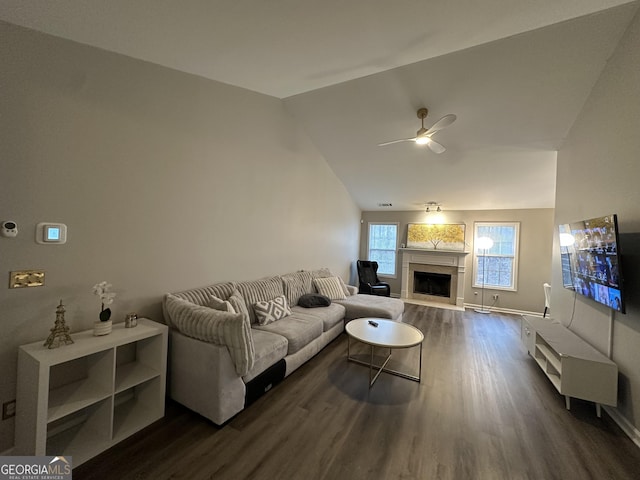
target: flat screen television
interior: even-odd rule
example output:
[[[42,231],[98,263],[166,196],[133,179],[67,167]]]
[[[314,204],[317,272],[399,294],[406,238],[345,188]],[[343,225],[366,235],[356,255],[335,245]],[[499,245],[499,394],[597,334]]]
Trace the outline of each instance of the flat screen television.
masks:
[[[604,216],[559,226],[563,286],[617,311],[624,313],[625,309],[621,271],[617,217],[616,213]]]

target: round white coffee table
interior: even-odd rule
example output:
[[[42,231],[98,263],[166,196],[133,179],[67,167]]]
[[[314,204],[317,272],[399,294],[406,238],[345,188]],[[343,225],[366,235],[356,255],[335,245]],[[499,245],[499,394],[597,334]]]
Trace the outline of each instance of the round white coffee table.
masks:
[[[369,366],[369,388],[374,384],[381,372],[385,372],[418,382],[421,382],[422,347],[424,336],[420,330],[411,325],[386,319],[374,318],[360,318],[348,322],[345,328],[348,335],[348,351],[347,360]],[[419,372],[417,376],[385,368],[391,357],[391,353],[393,349],[414,347],[420,345]],[[351,356],[351,338],[371,346],[370,362],[365,362]],[[374,347],[389,348],[389,353],[382,365],[373,365]],[[377,369],[377,373],[373,374],[374,367]]]

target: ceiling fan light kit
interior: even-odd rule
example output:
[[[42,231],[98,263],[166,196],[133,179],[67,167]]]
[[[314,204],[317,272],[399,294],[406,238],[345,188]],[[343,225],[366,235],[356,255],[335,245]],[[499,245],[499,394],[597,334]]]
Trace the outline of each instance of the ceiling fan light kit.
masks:
[[[421,122],[421,128],[416,133],[416,137],[390,141],[378,144],[378,146],[384,146],[396,143],[411,141],[419,145],[427,145],[433,152],[438,154],[442,153],[446,150],[444,146],[432,139],[432,137],[436,132],[445,128],[452,124],[457,119],[456,115],[450,114],[443,116],[428,129],[424,127],[424,120],[428,114],[428,109],[423,107],[417,110],[417,115]]]

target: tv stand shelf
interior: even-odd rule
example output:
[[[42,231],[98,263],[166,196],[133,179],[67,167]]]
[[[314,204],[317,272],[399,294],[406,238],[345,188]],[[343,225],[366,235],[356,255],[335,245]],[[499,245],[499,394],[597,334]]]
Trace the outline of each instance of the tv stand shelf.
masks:
[[[615,363],[561,324],[548,319],[523,315],[521,322],[521,339],[528,353],[532,356],[559,393],[565,396],[566,409],[570,409],[570,398],[572,397],[595,402],[597,415],[601,417],[601,405],[617,406],[618,367]]]

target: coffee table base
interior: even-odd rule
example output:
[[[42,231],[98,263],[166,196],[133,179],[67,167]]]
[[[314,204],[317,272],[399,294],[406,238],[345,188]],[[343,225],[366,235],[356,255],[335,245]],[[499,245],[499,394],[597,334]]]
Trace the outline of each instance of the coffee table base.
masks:
[[[389,353],[382,365],[374,365],[373,361],[374,353],[374,346],[370,344],[370,361],[366,362],[351,356],[350,349],[351,337],[348,335],[348,351],[347,360],[356,363],[369,366],[369,388],[371,388],[379,376],[383,372],[387,373],[420,383],[421,382],[422,352],[422,343],[419,344],[420,349],[419,368],[419,372],[418,376],[412,375],[402,372],[385,368],[391,357],[392,352],[392,348],[389,348]],[[374,366],[377,370],[374,376],[373,372]]]

